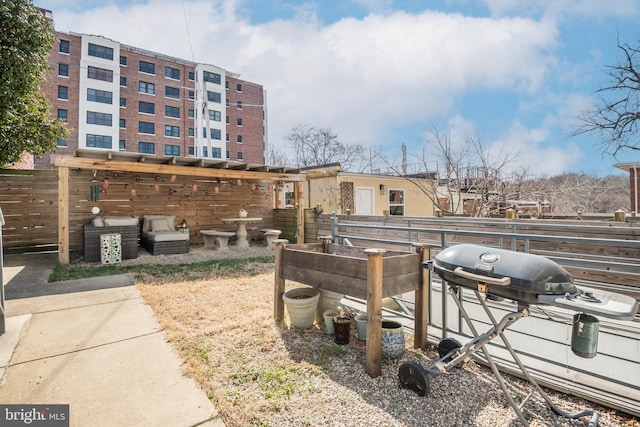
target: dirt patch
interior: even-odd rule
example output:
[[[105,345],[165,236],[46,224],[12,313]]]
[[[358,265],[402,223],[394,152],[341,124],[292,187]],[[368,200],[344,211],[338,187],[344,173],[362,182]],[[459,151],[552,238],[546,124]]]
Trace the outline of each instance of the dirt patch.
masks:
[[[287,318],[283,324],[276,324],[273,319],[273,264],[250,263],[234,269],[214,270],[200,280],[163,282],[147,276],[137,285],[163,326],[169,339],[184,361],[184,372],[198,382],[217,408],[227,426],[348,426],[352,425],[375,426],[506,426],[517,425],[515,416],[489,370],[472,362],[449,374],[431,376],[431,391],[426,398],[399,387],[397,375],[400,364],[409,360],[416,360],[426,367],[438,357],[436,352],[412,351],[412,335],[406,334],[407,352],[399,359],[383,359],[382,376],[373,379],[364,372],[365,343],[353,338],[348,345],[335,345],[332,336],[325,334],[322,322],[304,331],[290,329]],[[550,392],[551,398],[565,411],[575,411],[590,407],[600,411],[600,426],[640,426],[637,419],[558,393]],[[526,414],[532,426],[554,425],[585,426],[585,420],[558,420],[540,399],[534,398],[527,406]],[[526,397],[531,386],[509,376],[508,383],[516,396]],[[288,288],[297,285],[287,282]]]

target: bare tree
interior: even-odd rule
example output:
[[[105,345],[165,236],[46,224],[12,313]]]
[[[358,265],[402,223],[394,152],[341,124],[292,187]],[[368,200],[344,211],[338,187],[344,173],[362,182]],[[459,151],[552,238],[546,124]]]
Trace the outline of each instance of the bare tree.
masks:
[[[418,153],[412,155],[409,162],[404,152],[401,166],[388,164],[389,169],[395,174],[403,176],[417,187],[446,215],[466,214],[479,217],[491,215],[497,203],[504,198],[502,175],[509,164],[515,159],[515,155],[505,151],[494,153],[476,136],[468,136],[461,140],[454,138],[450,130],[442,131],[434,127],[428,134]]]
[[[603,152],[609,152],[615,156],[622,150],[640,150],[640,143],[637,136],[640,122],[640,48],[633,47],[626,43],[621,44],[618,40],[618,48],[622,51],[623,59],[616,66],[607,66],[607,74],[610,80],[608,84],[602,87],[597,91],[601,96],[598,104],[591,109],[581,114],[578,118],[582,123],[573,134],[597,133],[602,137],[601,141]]]
[[[339,141],[338,136],[328,128],[317,128],[306,125],[301,125],[293,128],[291,133],[286,137],[294,149],[296,166],[303,167],[307,167],[335,163],[340,163],[342,169],[347,171],[363,167],[366,161],[364,157],[364,147],[360,144],[347,144]]]
[[[286,155],[280,148],[270,145],[267,151],[267,156],[266,163],[271,166],[275,166],[286,167],[291,165],[290,161]]]

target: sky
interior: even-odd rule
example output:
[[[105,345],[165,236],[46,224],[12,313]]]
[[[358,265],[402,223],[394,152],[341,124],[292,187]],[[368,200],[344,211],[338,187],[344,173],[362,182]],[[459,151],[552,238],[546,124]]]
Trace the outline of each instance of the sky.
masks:
[[[35,5],[52,11],[57,31],[100,35],[128,45],[218,67],[240,74],[241,79],[263,85],[267,93],[268,144],[293,158],[286,136],[298,125],[331,129],[344,144],[362,144],[369,155],[381,152],[391,164],[400,161],[402,144],[406,144],[409,164],[426,158],[429,169],[436,160],[427,139],[434,131],[451,136],[452,144],[465,144],[470,138],[481,143],[488,158],[509,158],[509,168],[527,170],[530,175],[549,176],[573,172],[603,176],[627,174],[612,165],[640,160],[640,154],[622,153],[616,158],[602,152],[598,134],[574,136],[579,115],[596,104],[598,89],[608,82],[606,70],[622,61],[617,42],[640,43],[640,2],[633,0],[343,0],[292,1],[287,0],[34,0]]]

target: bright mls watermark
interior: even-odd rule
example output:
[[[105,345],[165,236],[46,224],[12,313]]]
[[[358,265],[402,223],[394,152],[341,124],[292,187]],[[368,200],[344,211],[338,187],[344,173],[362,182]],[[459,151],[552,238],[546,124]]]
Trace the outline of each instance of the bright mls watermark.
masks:
[[[25,426],[48,427],[69,427],[69,404],[38,405],[19,404],[6,405],[0,404],[0,426]]]

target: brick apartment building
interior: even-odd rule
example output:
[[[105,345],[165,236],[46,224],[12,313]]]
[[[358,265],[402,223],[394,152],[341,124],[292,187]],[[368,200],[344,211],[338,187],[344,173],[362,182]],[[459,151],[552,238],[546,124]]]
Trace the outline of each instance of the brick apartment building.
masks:
[[[213,65],[197,63],[130,46],[99,36],[83,34],[56,32],[57,41],[50,54],[50,76],[40,87],[52,105],[52,114],[66,121],[72,133],[66,141],[59,141],[57,151],[35,159],[35,169],[47,169],[52,167],[55,155],[72,155],[75,149],[115,150],[148,154],[225,160],[264,164],[266,145],[266,98],[262,85],[239,79],[239,75]],[[51,17],[51,11],[41,10],[45,15]]]

